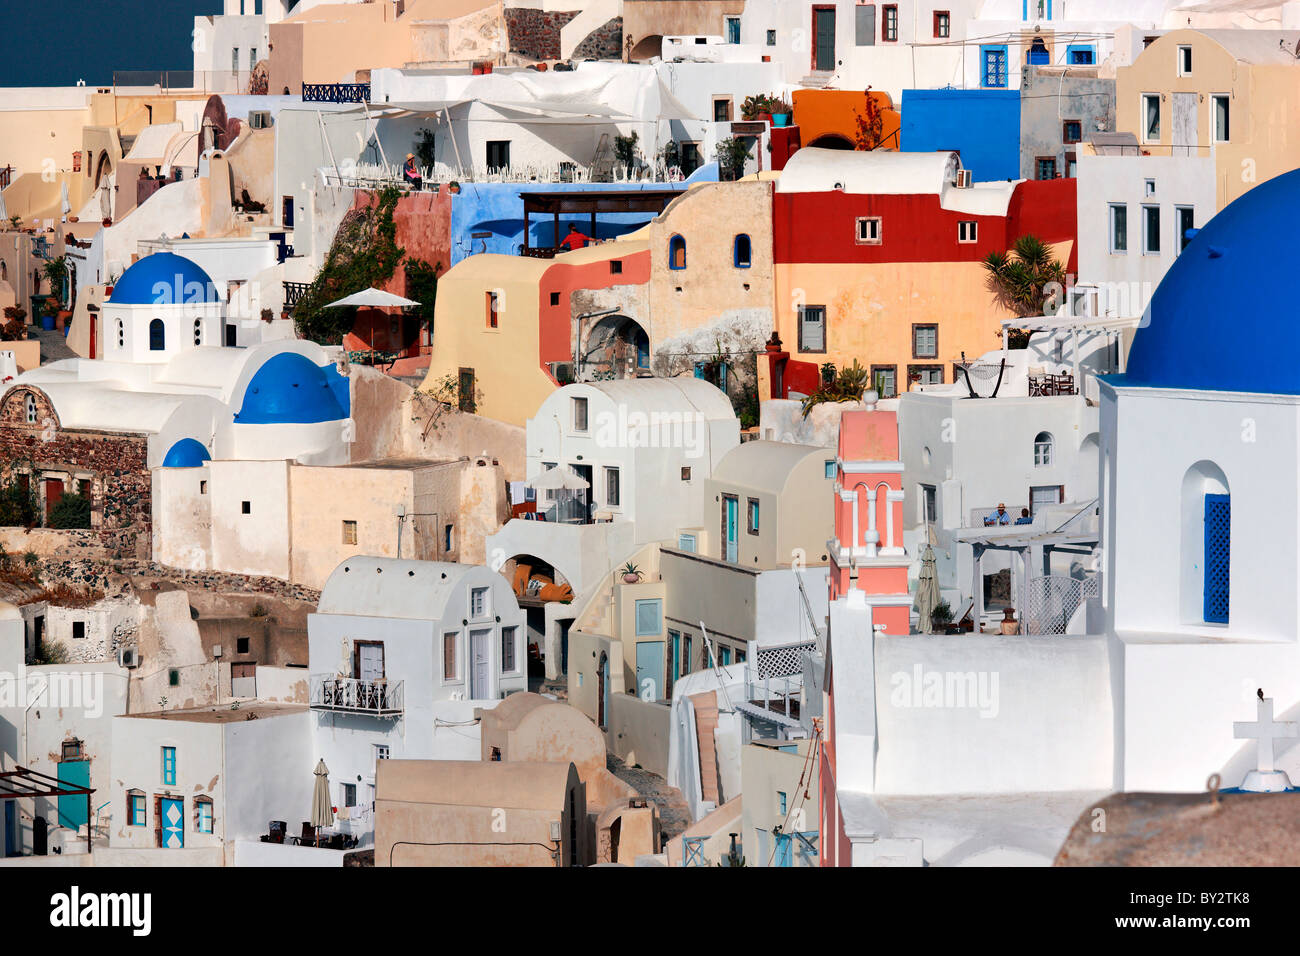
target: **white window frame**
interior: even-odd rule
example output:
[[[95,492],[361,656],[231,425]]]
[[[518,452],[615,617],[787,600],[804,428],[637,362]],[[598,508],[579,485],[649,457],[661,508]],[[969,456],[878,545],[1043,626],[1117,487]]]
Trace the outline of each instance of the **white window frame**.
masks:
[[[1226,93],[1215,93],[1210,96],[1211,113],[1210,120],[1212,143],[1226,143],[1231,141],[1231,95]],[[1217,119],[1218,115],[1217,105],[1221,99],[1225,104],[1225,116],[1226,136],[1220,137]]]
[[[1108,203],[1108,247],[1111,255],[1127,255],[1129,232],[1127,216],[1127,203]],[[1117,248],[1116,240],[1116,212],[1122,209],[1124,213],[1124,249]]]
[[[1185,44],[1177,46],[1176,61],[1177,75],[1181,77],[1191,76],[1193,63],[1192,48],[1190,45]]]
[[[958,225],[958,242],[964,244],[972,244],[978,241],[978,220],[959,220]]]
[[[586,434],[589,430],[589,401],[587,397],[583,396],[576,396],[571,399],[571,419],[574,432]],[[580,407],[582,410],[582,426],[579,428],[578,421],[579,417],[578,412]]]
[[[1033,447],[1034,467],[1051,467],[1054,459],[1054,438],[1051,433],[1041,432],[1035,436]],[[1045,435],[1047,440],[1042,440]]]
[[[606,508],[621,508],[622,489],[621,484],[621,472],[619,466],[603,466],[604,480],[605,504]],[[616,490],[615,500],[610,500],[610,483],[612,477]]]
[[[1139,120],[1142,134],[1141,141],[1147,144],[1160,143],[1162,118],[1161,93],[1141,93]],[[1156,126],[1154,138],[1150,133],[1148,118],[1149,111],[1148,104],[1152,99],[1156,105]]]
[[[467,603],[468,618],[471,622],[490,619],[492,615],[491,587],[486,586],[470,586]],[[475,608],[475,602],[480,596],[482,600],[482,609],[477,612]]]
[[[516,625],[505,625],[500,628],[501,671],[502,675],[516,675],[520,673],[519,633],[521,629]],[[506,647],[506,637],[512,631],[510,642],[511,648],[511,666],[507,668],[504,654]]]
[[[882,225],[882,218],[877,216],[857,217],[855,224],[855,243],[861,245],[878,245],[882,243],[883,230]]]
[[[938,329],[936,324],[927,323],[913,325],[913,356],[917,359],[936,359],[938,355],[937,341],[938,337]],[[923,352],[920,346],[919,335],[924,333],[932,337],[928,352]]]
[[[1160,246],[1162,227],[1159,204],[1142,204],[1142,256],[1158,256],[1162,254]],[[1156,214],[1156,229],[1154,234],[1155,248],[1151,247],[1153,235],[1151,230],[1149,214],[1152,209]]]

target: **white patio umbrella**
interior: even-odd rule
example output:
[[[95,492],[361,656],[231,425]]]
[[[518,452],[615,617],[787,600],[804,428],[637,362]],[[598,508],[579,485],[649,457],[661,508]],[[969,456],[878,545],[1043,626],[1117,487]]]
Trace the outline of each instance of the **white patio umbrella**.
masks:
[[[921,633],[931,633],[933,629],[932,616],[934,610],[941,601],[937,579],[936,558],[932,547],[928,542],[923,552],[918,578],[918,582],[914,605],[919,615],[918,628]]]
[[[576,491],[587,490],[590,486],[589,482],[578,475],[565,465],[546,470],[527,483],[531,487],[537,490],[567,490]]]
[[[321,828],[332,825],[334,821],[334,815],[330,799],[330,793],[328,775],[329,771],[322,758],[318,762],[314,772],[315,780],[310,821],[316,832],[317,843],[319,843],[319,832]]]
[[[389,307],[420,306],[419,302],[413,301],[380,289],[371,288],[353,294],[324,306],[325,308],[342,307]]]

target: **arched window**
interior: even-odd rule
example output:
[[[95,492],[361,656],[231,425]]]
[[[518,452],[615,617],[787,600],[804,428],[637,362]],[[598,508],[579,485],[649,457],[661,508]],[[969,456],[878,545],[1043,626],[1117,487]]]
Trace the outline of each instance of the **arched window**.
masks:
[[[149,331],[149,347],[151,351],[160,351],[165,350],[165,330],[163,320],[156,318],[150,322]]]
[[[193,325],[193,340],[195,346],[200,346],[202,343],[202,318],[195,318]]]
[[[1052,434],[1045,432],[1040,432],[1034,438],[1034,466],[1039,467],[1050,466],[1053,462],[1053,452],[1054,440]]]
[[[1186,623],[1229,624],[1230,591],[1231,502],[1229,486],[1222,470],[1212,462],[1201,461],[1190,467],[1183,478],[1181,512],[1182,539],[1181,546],[1181,616]]]
[[[671,237],[669,244],[669,268],[676,270],[681,270],[686,268],[686,244],[684,238],[678,234]]]
[[[7,281],[8,277],[8,271],[7,262],[0,260],[0,281]]]
[[[735,236],[733,249],[734,257],[734,266],[737,268],[750,268],[752,259],[751,250],[751,242],[750,237],[746,234],[739,234]]]

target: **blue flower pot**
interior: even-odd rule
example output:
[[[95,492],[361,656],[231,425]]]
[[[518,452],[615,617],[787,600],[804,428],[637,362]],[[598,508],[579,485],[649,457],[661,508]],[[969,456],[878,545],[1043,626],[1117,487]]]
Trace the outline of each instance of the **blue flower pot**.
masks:
[[[47,331],[51,331],[55,329],[56,321],[54,316],[44,315],[41,320],[43,329]]]
[[[786,113],[780,113],[772,115],[772,126],[779,128],[783,128],[788,126],[791,118],[790,114]]]

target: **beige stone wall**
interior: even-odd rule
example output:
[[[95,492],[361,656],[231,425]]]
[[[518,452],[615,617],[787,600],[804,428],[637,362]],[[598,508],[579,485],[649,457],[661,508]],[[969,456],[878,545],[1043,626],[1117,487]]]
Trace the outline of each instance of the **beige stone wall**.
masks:
[[[752,353],[760,351],[773,328],[773,266],[771,181],[697,185],[669,205],[649,227],[651,258],[650,298],[652,366],[657,375],[694,375],[694,365],[720,349],[733,355],[734,366],[753,366]],[[685,270],[669,268],[669,242],[675,234],[686,240],[687,261]],[[751,262],[750,268],[735,268],[734,239],[741,233],[750,236]]]

